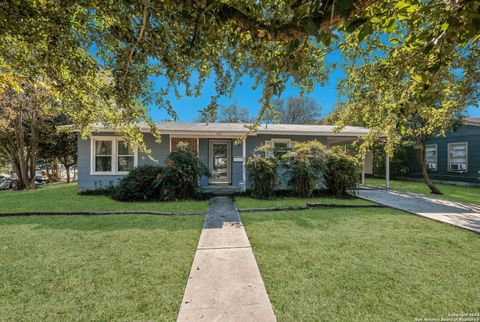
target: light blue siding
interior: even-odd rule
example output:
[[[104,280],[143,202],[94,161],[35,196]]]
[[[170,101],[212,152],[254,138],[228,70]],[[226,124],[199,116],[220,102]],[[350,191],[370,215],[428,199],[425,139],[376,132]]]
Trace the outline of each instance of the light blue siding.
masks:
[[[78,186],[79,190],[94,189],[96,188],[107,187],[111,185],[116,185],[120,179],[126,175],[91,175],[91,143],[90,139],[86,140],[80,140],[78,142]],[[169,135],[161,135],[161,143],[155,142],[154,137],[150,134],[145,134],[145,142],[148,149],[151,150],[151,159],[145,154],[139,152],[138,159],[138,165],[155,164],[163,165],[166,157],[169,151]],[[93,136],[115,136],[114,133],[94,133]]]
[[[90,169],[91,161],[90,150],[91,152],[90,140],[78,140],[78,186],[80,190],[93,189],[117,184],[117,182],[126,175],[91,175]],[[170,148],[170,139],[169,135],[161,135],[161,142],[155,142],[154,137],[150,134],[145,134],[145,141],[147,148],[152,152],[150,157],[145,154],[139,153],[138,160],[138,165],[155,164],[163,165]],[[287,138],[299,142],[312,140],[316,139],[326,145],[326,137],[303,136],[293,135],[258,135],[249,137],[246,139],[246,157],[258,146],[273,138]],[[243,147],[241,143],[236,145],[236,139],[231,139],[231,179],[231,185],[237,186],[243,178],[243,162],[235,162],[234,157],[243,157]],[[199,138],[199,154],[200,160],[209,166],[209,138]],[[209,183],[208,177],[204,176],[200,180],[200,186],[207,186]],[[116,136],[112,133],[94,133],[93,136]]]

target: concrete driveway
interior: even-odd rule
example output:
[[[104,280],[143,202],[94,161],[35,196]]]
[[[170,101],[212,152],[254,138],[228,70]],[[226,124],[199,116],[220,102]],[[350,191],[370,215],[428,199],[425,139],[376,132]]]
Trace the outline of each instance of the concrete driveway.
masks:
[[[424,195],[398,191],[394,190],[388,190],[371,188],[359,190],[359,197],[368,200],[393,208],[445,223],[475,232],[480,234],[480,206],[472,205],[444,200]]]

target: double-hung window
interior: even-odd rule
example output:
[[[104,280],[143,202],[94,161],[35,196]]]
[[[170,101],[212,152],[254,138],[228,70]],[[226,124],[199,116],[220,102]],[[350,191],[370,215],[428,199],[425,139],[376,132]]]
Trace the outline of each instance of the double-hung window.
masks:
[[[448,143],[448,167],[449,171],[460,172],[466,172],[468,167],[467,168],[468,160],[468,146],[467,142],[461,142],[457,143]]]
[[[125,141],[117,141],[117,152],[118,150],[117,159],[117,168],[118,172],[122,173],[123,172],[127,172],[133,169],[134,167],[135,159],[135,155],[134,151],[130,145]]]
[[[292,148],[295,144],[296,142],[289,139],[273,139],[270,141],[266,141],[265,144],[271,146],[273,149],[273,156],[279,158],[288,152],[288,150]]]
[[[127,142],[120,138],[114,137],[96,137],[92,139],[92,155],[91,174],[126,174],[137,165],[137,159],[136,152]]]
[[[113,173],[113,164],[112,160],[113,156],[113,140],[95,140],[94,143],[95,143],[94,148],[95,152],[94,167],[94,173]]]
[[[426,145],[425,158],[428,171],[429,170],[433,171],[437,171],[437,146],[436,144]]]

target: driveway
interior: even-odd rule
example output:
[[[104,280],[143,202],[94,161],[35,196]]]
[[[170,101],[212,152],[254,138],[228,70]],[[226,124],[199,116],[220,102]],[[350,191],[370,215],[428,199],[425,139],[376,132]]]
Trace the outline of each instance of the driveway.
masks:
[[[480,234],[480,206],[471,205],[462,203],[444,200],[424,195],[397,191],[372,188],[368,188],[359,191],[359,197],[368,200],[393,208],[445,223],[475,232]]]

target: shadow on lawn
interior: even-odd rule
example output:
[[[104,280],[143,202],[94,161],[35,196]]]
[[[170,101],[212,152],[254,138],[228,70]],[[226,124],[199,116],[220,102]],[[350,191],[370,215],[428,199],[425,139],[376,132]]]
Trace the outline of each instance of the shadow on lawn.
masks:
[[[297,211],[260,212],[256,213],[241,214],[242,218],[246,219],[248,230],[248,223],[257,223],[273,221],[289,221],[300,227],[311,229],[327,229],[330,225],[345,224],[346,220],[350,219],[353,217],[369,217],[378,216],[379,218],[388,215],[402,214],[402,212],[396,210],[376,209],[341,208],[339,209],[317,209]]]
[[[113,231],[130,230],[134,229],[139,230],[162,230],[169,231],[192,230],[201,230],[204,216],[181,216],[169,217],[146,215],[104,215],[100,216],[43,216],[21,217],[8,217],[0,218],[0,226],[5,225],[35,225],[32,230],[52,229],[67,230],[90,231]]]

